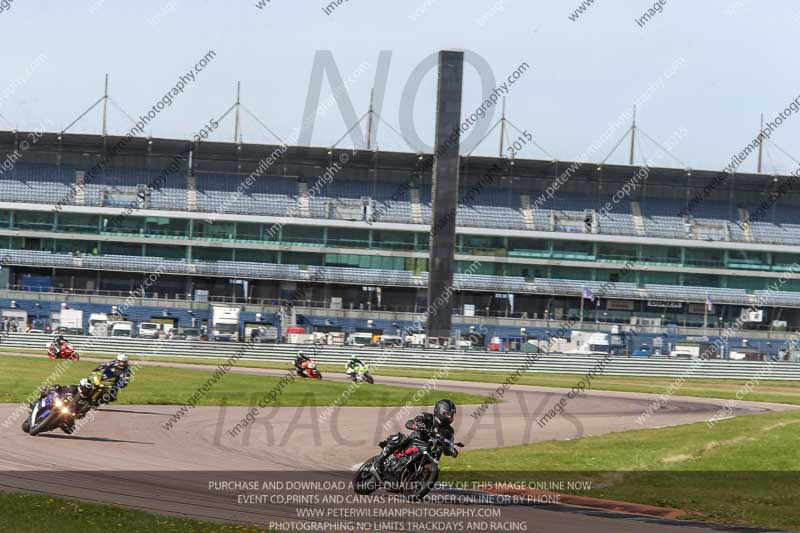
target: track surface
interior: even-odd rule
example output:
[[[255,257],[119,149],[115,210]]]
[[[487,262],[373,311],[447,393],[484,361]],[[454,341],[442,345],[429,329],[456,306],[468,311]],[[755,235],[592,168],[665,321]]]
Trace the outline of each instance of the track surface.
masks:
[[[315,505],[268,504],[250,505],[238,504],[234,493],[209,490],[208,481],[232,479],[273,480],[282,471],[296,479],[319,475],[326,479],[349,480],[346,471],[377,453],[376,442],[392,432],[402,431],[403,423],[421,408],[336,408],[328,420],[322,414],[328,408],[312,407],[264,408],[255,423],[234,437],[228,432],[247,414],[247,407],[198,407],[180,420],[170,431],[163,428],[177,406],[120,406],[101,409],[94,420],[70,437],[58,431],[33,438],[17,430],[19,424],[0,434],[0,489],[24,489],[136,507],[162,513],[263,525],[286,518],[298,519],[297,508]],[[476,406],[460,406],[455,425],[458,439],[467,444],[465,449],[492,448],[545,440],[566,439],[646,427],[660,427],[708,420],[725,401],[676,397],[640,426],[637,418],[658,396],[638,393],[590,392],[569,401],[564,413],[541,427],[537,422],[568,390],[515,385],[505,396],[505,403],[493,405],[478,420],[470,416]],[[676,524],[633,517],[621,518],[602,513],[588,513],[563,506],[514,506],[502,507],[502,521],[527,522],[529,531],[620,531],[711,531],[707,526]],[[490,395],[497,385],[440,380],[427,397],[433,402],[450,390]],[[734,414],[740,415],[792,409],[784,405],[740,401]],[[429,382],[423,379],[378,377],[378,382],[419,388]],[[1,404],[0,421],[7,419],[17,406]],[[283,375],[285,371],[236,369],[247,373]],[[197,367],[211,373],[213,366],[154,363],[163,366]],[[520,465],[520,470],[547,471],[547,465]],[[440,504],[439,508],[457,509],[465,507]],[[46,470],[47,484],[41,482]],[[471,508],[488,508],[477,504]]]

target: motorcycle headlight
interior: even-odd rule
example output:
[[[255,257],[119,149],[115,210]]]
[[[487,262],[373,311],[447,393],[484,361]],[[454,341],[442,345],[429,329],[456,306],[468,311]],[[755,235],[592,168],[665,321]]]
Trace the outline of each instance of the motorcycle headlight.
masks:
[[[66,407],[62,407],[61,409],[61,413],[64,414],[69,414],[70,412],[70,410]]]
[[[55,398],[55,403],[54,401],[56,407],[59,408],[61,407],[63,403],[62,400],[57,398],[56,400]]]

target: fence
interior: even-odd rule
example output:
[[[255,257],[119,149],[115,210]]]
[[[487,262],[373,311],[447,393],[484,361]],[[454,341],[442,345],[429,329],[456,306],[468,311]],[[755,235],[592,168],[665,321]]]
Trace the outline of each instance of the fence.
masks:
[[[476,351],[434,350],[366,347],[263,344],[247,349],[241,360],[285,362],[288,369],[297,351],[301,349],[321,363],[341,364],[343,368],[350,355],[354,353],[367,362],[381,359],[381,366],[434,369],[447,364],[450,369],[512,372],[523,367],[528,354]],[[243,348],[244,344],[219,342],[166,341],[102,337],[72,337],[71,341],[78,351],[113,354],[121,352],[144,356],[194,357],[225,358],[235,354]],[[690,360],[678,359],[613,356],[603,370],[605,375],[658,377],[678,377],[683,375],[692,364]],[[586,374],[605,356],[595,355],[547,354],[540,357],[530,368],[530,372],[577,374]],[[766,363],[755,361],[709,360],[700,367],[695,377],[725,379],[751,379]],[[50,335],[13,333],[1,338],[0,348],[40,349],[44,357],[46,344],[52,339]],[[775,362],[769,375],[763,379],[800,381],[800,364],[792,362]]]

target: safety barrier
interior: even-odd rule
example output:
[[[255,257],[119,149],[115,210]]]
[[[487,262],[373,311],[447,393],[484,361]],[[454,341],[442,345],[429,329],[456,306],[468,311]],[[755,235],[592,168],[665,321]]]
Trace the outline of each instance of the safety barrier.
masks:
[[[662,357],[640,357],[558,354],[539,355],[535,354],[402,348],[386,348],[273,344],[256,344],[139,339],[103,337],[71,337],[70,341],[79,352],[112,354],[120,352],[143,356],[228,358],[234,356],[241,360],[283,362],[290,364],[299,349],[323,363],[342,364],[354,353],[366,362],[375,366],[437,369],[445,367],[449,369],[514,372],[518,370],[530,372],[584,374],[602,364],[601,374],[606,375],[658,377],[686,377],[732,379],[743,379],[800,380],[800,364],[793,362],[772,362],[767,369],[767,362],[751,361],[710,360],[704,362]],[[0,348],[40,349],[43,355],[52,336],[40,334],[1,333]]]

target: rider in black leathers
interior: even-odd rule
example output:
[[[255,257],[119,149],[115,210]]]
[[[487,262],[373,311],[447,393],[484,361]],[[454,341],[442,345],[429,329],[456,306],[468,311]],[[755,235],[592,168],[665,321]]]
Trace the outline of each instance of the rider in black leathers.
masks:
[[[297,355],[294,361],[294,365],[298,375],[304,378],[304,369],[301,363],[309,361],[310,358],[306,356],[303,351],[298,351]]]
[[[384,448],[374,461],[374,466],[378,473],[382,473],[385,461],[395,452],[410,442],[418,441],[427,442],[430,438],[432,433],[437,433],[445,439],[449,444],[445,449],[445,454],[455,458],[459,452],[453,443],[454,431],[452,425],[456,412],[456,405],[447,398],[436,402],[433,413],[421,413],[406,423],[406,428],[413,431],[409,436],[402,433],[394,434],[378,444]]]
[[[57,357],[63,357],[62,351],[63,353],[62,347],[63,347],[69,344],[65,337],[61,334],[60,334],[55,337],[51,343],[50,347],[54,350]]]

